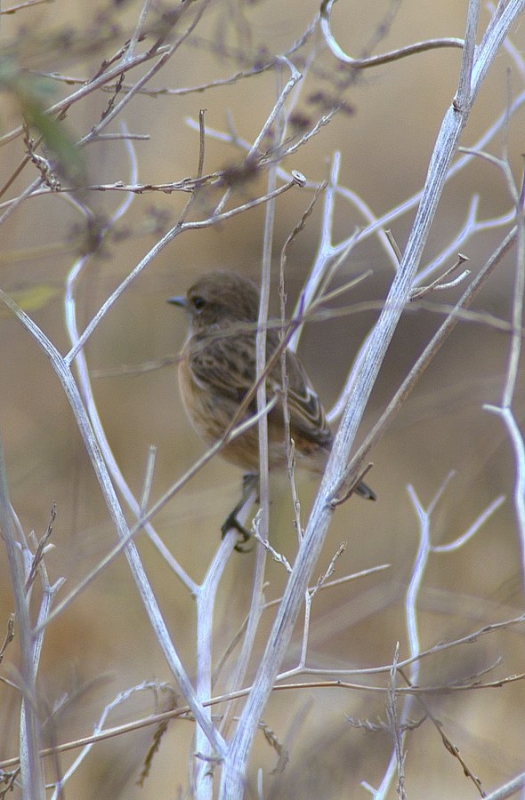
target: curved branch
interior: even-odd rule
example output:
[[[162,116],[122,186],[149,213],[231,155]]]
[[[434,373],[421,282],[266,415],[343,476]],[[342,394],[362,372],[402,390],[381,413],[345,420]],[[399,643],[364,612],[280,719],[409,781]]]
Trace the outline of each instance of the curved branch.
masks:
[[[332,8],[335,0],[323,0],[320,11],[320,23],[322,32],[326,42],[335,57],[357,69],[363,69],[373,67],[401,59],[408,56],[434,49],[447,47],[464,48],[464,40],[451,37],[432,39],[416,43],[379,55],[359,59],[346,54],[337,43],[332,33],[330,20]]]

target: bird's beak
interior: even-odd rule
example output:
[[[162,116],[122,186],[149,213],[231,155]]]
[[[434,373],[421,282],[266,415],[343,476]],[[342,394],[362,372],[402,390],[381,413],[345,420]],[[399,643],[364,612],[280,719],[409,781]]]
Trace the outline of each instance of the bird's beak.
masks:
[[[187,305],[187,300],[185,296],[175,296],[167,299],[168,303],[176,305],[180,307],[187,308],[188,304]]]

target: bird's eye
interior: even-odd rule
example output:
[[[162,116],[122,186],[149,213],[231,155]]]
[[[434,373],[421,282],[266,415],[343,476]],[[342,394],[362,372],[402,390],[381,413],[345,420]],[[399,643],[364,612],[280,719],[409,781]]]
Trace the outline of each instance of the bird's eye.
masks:
[[[194,309],[197,311],[201,311],[203,309],[206,304],[206,302],[204,298],[200,296],[195,296],[192,301]]]

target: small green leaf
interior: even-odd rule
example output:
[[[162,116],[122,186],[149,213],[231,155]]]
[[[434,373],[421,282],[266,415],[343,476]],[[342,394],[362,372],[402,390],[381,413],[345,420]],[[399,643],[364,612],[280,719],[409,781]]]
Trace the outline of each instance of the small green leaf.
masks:
[[[11,291],[9,295],[12,299],[26,313],[41,309],[47,305],[61,293],[61,288],[47,284],[39,284],[25,289]],[[0,316],[11,316],[10,311],[4,306],[0,306]]]

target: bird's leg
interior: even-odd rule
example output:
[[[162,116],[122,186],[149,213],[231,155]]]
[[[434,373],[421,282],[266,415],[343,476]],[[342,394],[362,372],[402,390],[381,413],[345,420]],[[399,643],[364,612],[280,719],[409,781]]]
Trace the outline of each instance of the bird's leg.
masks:
[[[243,547],[251,537],[251,532],[238,520],[237,516],[244,507],[257,485],[258,479],[258,474],[248,473],[243,476],[242,493],[241,499],[230,513],[221,527],[222,537],[226,535],[230,529],[234,529],[240,534],[240,538],[235,546],[235,550],[239,552],[249,552],[250,548]]]

